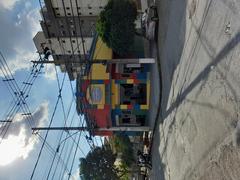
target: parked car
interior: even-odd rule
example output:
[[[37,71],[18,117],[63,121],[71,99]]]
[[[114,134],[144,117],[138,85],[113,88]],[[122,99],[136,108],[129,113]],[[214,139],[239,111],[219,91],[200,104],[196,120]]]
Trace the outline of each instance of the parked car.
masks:
[[[145,33],[145,37],[149,40],[154,40],[155,38],[155,34],[158,21],[159,17],[158,19],[157,7],[155,6],[150,6],[150,7],[146,9],[142,16],[141,20],[142,24],[142,31],[144,35]]]

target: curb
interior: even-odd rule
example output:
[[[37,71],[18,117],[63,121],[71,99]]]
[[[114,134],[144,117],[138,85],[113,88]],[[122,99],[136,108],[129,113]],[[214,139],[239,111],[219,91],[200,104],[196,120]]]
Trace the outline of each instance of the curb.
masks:
[[[157,123],[158,125],[160,115],[160,111],[162,100],[162,74],[160,60],[159,52],[158,37],[158,33],[156,33],[156,38],[154,42],[156,43],[157,53],[157,61],[159,76],[159,84],[160,88],[158,89],[160,89],[159,94],[159,101],[157,113],[155,120],[154,125],[152,132],[152,137],[149,150],[150,154],[152,154],[152,144],[154,143],[152,143],[157,127]],[[159,26],[157,26],[156,32],[158,32]]]

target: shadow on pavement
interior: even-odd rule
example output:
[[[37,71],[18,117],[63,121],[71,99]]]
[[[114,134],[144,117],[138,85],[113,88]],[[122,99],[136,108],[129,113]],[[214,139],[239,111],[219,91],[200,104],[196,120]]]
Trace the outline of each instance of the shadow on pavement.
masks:
[[[207,78],[211,70],[211,66],[215,66],[223,60],[225,56],[239,44],[240,40],[240,32],[238,32],[223,48],[216,56],[211,63],[208,64],[201,73],[198,74],[198,75],[189,85],[181,94],[179,94],[175,102],[172,103],[170,107],[166,112],[164,117],[166,117],[176,108],[181,104],[186,97],[199,83],[200,82],[206,78]]]
[[[170,93],[172,82],[174,72],[180,61],[182,53],[184,48],[186,28],[186,12],[187,4],[186,0],[185,1],[173,0],[158,0],[156,3],[158,7],[159,17],[159,25],[158,40],[159,58],[161,66],[162,84],[161,114],[165,114]]]
[[[174,72],[179,63],[184,46],[186,29],[186,10],[187,6],[186,1],[172,0],[156,0],[156,5],[158,9],[159,24],[158,29],[158,45],[157,49],[159,50],[158,57],[159,62],[160,61],[160,76],[161,81],[160,86],[161,96],[160,94],[161,111],[166,111],[167,106],[167,102],[169,95],[171,87]],[[166,165],[162,163],[161,157],[159,153],[160,141],[160,135],[158,129],[154,131],[154,141],[151,149],[152,155],[153,169],[151,173],[151,179],[161,180],[165,180],[164,174],[166,167]],[[160,128],[158,124],[162,122],[156,122],[155,128]],[[160,111],[157,115],[159,116]]]
[[[161,158],[165,151],[164,147],[160,147],[160,133],[159,126],[166,118],[170,114],[181,105],[181,104],[186,98],[189,93],[201,82],[207,79],[212,67],[218,64],[239,44],[240,40],[240,31],[231,39],[225,45],[217,54],[208,53],[214,51],[207,39],[201,36],[201,34],[207,14],[201,21],[200,28],[194,27],[198,35],[198,39],[195,44],[193,48],[193,55],[198,44],[200,41],[204,48],[212,60],[192,81],[187,83],[187,87],[182,88],[178,94],[176,100],[171,103],[169,108],[167,105],[169,98],[173,79],[173,75],[180,61],[183,52],[185,40],[187,41],[188,37],[185,38],[186,35],[186,18],[187,7],[186,1],[172,0],[156,0],[156,4],[158,8],[159,23],[158,42],[159,58],[161,67],[161,71],[160,75],[162,80],[160,90],[161,88],[161,107],[159,120],[156,125],[156,129],[154,132],[154,140],[152,146],[152,151],[153,169],[151,179],[165,180],[164,171],[166,176],[168,169],[168,164],[163,164]],[[205,13],[209,10],[212,1],[210,0],[208,6],[206,6]],[[226,113],[221,109],[217,109],[223,113]],[[168,137],[163,141],[167,143]],[[205,106],[208,106],[208,104],[201,104]],[[230,88],[233,92],[233,89],[230,85]],[[161,155],[159,154],[161,148]],[[192,58],[193,56],[188,57]],[[171,122],[174,123],[174,120]]]

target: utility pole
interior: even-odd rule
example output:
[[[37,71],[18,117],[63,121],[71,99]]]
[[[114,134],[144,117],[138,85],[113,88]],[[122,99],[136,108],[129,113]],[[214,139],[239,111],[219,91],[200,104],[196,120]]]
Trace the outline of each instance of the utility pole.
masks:
[[[155,61],[155,59],[153,58],[137,58],[139,59],[133,58],[135,59],[103,59],[85,60],[59,60],[47,61],[49,60],[43,61],[31,61],[32,63],[41,64],[65,64],[69,63],[86,64],[141,64],[154,63]]]
[[[36,127],[31,129],[34,131],[43,130],[62,130],[67,131],[72,130],[87,131],[91,129],[87,127]]]
[[[0,123],[11,122],[13,121],[10,120],[0,120]]]
[[[116,132],[123,131],[129,131],[140,132],[149,131],[152,129],[148,126],[142,126],[138,127],[117,127],[101,128],[95,128],[92,130],[99,131],[109,131],[113,132],[112,131]],[[36,127],[31,129],[34,131],[41,130],[62,130],[66,131],[73,130],[83,131],[87,131],[91,130],[91,128],[85,127]]]

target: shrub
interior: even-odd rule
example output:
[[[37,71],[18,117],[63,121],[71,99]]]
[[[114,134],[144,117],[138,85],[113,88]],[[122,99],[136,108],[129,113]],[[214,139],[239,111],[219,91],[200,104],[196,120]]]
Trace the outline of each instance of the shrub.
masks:
[[[106,5],[104,9],[100,14],[99,19],[97,23],[97,31],[102,39],[107,45],[108,47],[112,48],[114,52],[120,55],[126,55],[131,49],[134,42],[135,29],[135,25],[134,22],[137,16],[137,11],[135,2],[131,0],[109,0],[108,4]]]

